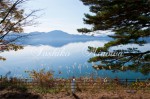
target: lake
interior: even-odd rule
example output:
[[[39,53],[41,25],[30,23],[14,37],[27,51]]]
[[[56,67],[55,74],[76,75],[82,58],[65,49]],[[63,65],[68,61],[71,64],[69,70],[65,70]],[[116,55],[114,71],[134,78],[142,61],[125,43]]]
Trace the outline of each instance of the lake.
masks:
[[[29,77],[29,76],[25,71],[37,70],[38,71],[41,69],[45,68],[45,70],[50,70],[54,72],[54,76],[57,77],[69,78],[73,76],[78,77],[84,76],[88,76],[88,77],[92,75],[95,77],[107,77],[114,78],[116,77],[124,79],[128,78],[129,79],[133,79],[140,78],[138,79],[150,78],[150,75],[144,75],[138,72],[133,72],[129,71],[123,72],[114,72],[106,70],[96,70],[92,68],[92,64],[87,62],[89,58],[95,56],[94,54],[87,52],[88,46],[98,47],[99,46],[103,46],[103,45],[108,42],[103,40],[104,41],[95,41],[79,42],[69,43],[63,46],[59,46],[55,47],[50,45],[44,45],[30,46],[32,45],[25,46],[23,50],[6,52],[1,53],[1,56],[5,57],[8,60],[4,61],[0,61],[0,75],[1,75],[5,76],[8,72],[9,73],[8,77],[24,77],[22,78]],[[139,49],[143,51],[146,49],[150,49],[150,48],[149,44],[146,45]],[[128,44],[127,46],[119,46],[114,48],[122,47],[123,49],[127,48]],[[137,47],[139,46],[133,45],[129,45],[132,46]]]

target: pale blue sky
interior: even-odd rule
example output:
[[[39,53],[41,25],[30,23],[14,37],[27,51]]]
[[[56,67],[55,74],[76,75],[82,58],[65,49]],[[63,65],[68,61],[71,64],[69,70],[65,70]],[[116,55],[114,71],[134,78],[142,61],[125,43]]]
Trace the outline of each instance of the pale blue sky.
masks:
[[[37,20],[41,23],[35,27],[27,27],[25,28],[25,32],[29,32],[38,31],[46,32],[54,30],[60,30],[73,34],[77,34],[77,28],[87,27],[88,26],[83,24],[84,13],[89,13],[89,9],[88,7],[83,5],[83,3],[79,0],[31,0],[25,4],[28,6],[25,8],[30,9],[45,9],[40,12],[44,14]]]

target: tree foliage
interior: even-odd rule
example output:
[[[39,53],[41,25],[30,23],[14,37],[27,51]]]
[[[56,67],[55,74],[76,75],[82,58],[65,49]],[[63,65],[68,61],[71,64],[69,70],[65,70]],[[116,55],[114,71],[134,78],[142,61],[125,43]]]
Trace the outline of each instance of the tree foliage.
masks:
[[[92,47],[89,47],[89,52],[95,53],[98,55],[97,56],[90,59],[89,62],[96,62],[101,61],[101,65],[93,66],[98,69],[110,69],[114,71],[118,71],[119,70],[124,71],[128,70],[139,71],[143,73],[144,74],[149,74],[150,72],[150,51],[149,49],[145,49],[145,51],[141,51],[137,48],[135,48],[131,46],[127,49],[118,49],[111,52],[113,53],[117,53],[119,52],[123,54],[120,56],[111,56],[107,55],[105,56],[99,55],[104,52],[109,52],[111,47],[122,45],[133,44],[137,44],[141,47],[145,44],[149,43],[145,40],[145,38],[150,36],[150,1],[148,0],[80,0],[82,1],[84,5],[89,6],[90,10],[93,14],[85,14],[85,18],[83,20],[85,24],[88,24],[92,26],[92,28],[86,29],[88,28],[84,28],[78,29],[79,32],[84,33],[88,33],[97,31],[102,30],[110,30],[115,33],[114,34],[109,36],[114,39],[113,40],[105,44],[104,47],[100,47],[96,48]]]
[[[12,50],[13,50],[17,51],[16,50],[24,48],[22,46],[18,45],[15,44],[14,41],[22,37],[22,36],[17,35],[16,37],[12,39],[8,38],[9,34],[12,33],[16,33],[14,34],[21,33],[22,33],[25,26],[29,26],[34,24],[35,23],[34,20],[35,18],[36,20],[37,16],[35,16],[35,13],[39,10],[34,10],[27,14],[26,15],[24,8],[23,10],[22,4],[23,4],[28,0],[0,0],[0,52]],[[0,56],[0,60],[4,60],[6,59]]]

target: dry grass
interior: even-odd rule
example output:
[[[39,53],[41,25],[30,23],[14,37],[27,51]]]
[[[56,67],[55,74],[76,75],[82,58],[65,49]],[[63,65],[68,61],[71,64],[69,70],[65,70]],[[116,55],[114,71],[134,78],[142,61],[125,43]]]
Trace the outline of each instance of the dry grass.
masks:
[[[50,82],[45,84],[40,82],[39,83],[34,81],[30,83],[26,83],[21,80],[17,79],[16,78],[12,80],[7,80],[6,78],[2,80],[1,80],[0,84],[2,89],[4,90],[0,90],[0,98],[4,99],[6,99],[2,97],[21,97],[22,94],[22,96],[35,97],[35,99],[39,99],[39,96],[45,99],[88,99],[150,99],[150,89],[149,82],[136,82],[129,84],[131,85],[125,86],[125,85],[120,83],[119,81],[111,79],[107,79],[107,82],[103,81],[105,80],[100,78],[95,79],[91,78],[80,78],[76,79],[76,90],[75,94],[77,97],[75,98],[75,96],[71,94],[71,79],[56,79],[50,80]],[[27,89],[25,93],[24,92],[25,89]]]

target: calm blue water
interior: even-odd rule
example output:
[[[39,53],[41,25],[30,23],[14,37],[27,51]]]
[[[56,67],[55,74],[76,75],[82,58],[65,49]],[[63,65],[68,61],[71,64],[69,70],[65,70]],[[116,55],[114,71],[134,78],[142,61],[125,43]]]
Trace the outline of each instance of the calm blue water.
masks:
[[[23,50],[20,50],[16,52],[15,51],[5,52],[1,53],[1,56],[3,56],[8,59],[5,61],[0,61],[0,75],[7,75],[5,74],[9,72],[9,76],[14,77],[29,77],[27,73],[24,72],[26,71],[30,71],[34,69],[35,70],[39,71],[39,70],[44,68],[47,70],[55,71],[54,72],[55,77],[59,77],[68,78],[73,76],[77,77],[84,76],[89,76],[94,75],[95,77],[99,76],[100,77],[108,77],[113,78],[117,77],[125,79],[126,78],[134,78],[132,79],[139,78],[150,78],[150,75],[145,76],[140,73],[136,72],[126,71],[128,72],[120,72],[114,73],[110,71],[102,70],[98,71],[92,68],[92,64],[87,62],[87,61],[89,58],[94,56],[94,54],[90,53],[87,52],[87,47],[90,46],[96,47],[101,46],[102,46],[108,41],[90,41],[86,42],[82,42],[70,43],[63,46],[54,47],[49,45],[28,46],[25,46]],[[140,50],[150,49],[149,44],[146,44],[148,45],[142,47]],[[114,48],[122,47],[124,49],[128,47],[129,46],[119,46]],[[131,46],[137,47],[139,47],[135,45],[133,45]]]

